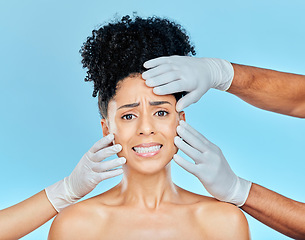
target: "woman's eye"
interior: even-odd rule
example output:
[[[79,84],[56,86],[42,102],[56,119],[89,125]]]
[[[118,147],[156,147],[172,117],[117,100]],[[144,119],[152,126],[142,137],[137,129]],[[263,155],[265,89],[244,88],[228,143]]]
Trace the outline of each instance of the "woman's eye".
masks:
[[[136,116],[132,114],[127,114],[121,117],[121,118],[125,120],[130,120],[134,118]]]
[[[167,111],[159,111],[154,114],[161,117],[167,116],[166,115],[169,113]]]

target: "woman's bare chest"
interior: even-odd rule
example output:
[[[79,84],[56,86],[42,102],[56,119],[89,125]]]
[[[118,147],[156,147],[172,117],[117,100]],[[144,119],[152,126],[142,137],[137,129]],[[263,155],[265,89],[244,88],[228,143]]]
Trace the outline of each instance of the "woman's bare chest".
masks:
[[[123,239],[127,240],[131,239],[133,240],[142,239],[151,240],[149,239],[169,240],[173,239],[177,240],[182,239],[190,239],[194,240],[204,239],[204,235],[200,226],[193,215],[190,211],[182,210],[181,209],[176,211],[167,211],[155,213],[150,213],[138,211],[118,210],[109,217],[109,220],[106,224],[104,235],[102,239]]]

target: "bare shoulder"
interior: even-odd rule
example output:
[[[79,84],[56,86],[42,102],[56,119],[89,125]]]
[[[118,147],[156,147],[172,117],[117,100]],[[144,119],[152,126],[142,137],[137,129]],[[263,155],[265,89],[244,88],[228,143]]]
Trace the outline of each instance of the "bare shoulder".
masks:
[[[203,201],[199,202],[196,207],[196,218],[198,219],[199,223],[198,223],[204,230],[209,232],[218,239],[232,239],[237,240],[250,239],[250,235],[248,223],[246,218],[243,212],[239,208],[232,204],[221,202],[213,198],[209,198],[205,197]]]
[[[246,218],[242,211],[237,207],[235,205],[219,201],[214,198],[193,193],[181,188],[179,188],[180,193],[183,198],[186,199],[185,202],[189,201],[193,213],[196,220],[204,233],[208,233],[209,236],[213,236],[213,238],[220,239],[232,239],[237,240],[242,239],[250,239],[250,235],[248,223]]]
[[[58,240],[65,239],[63,240],[91,239],[96,239],[96,237],[103,228],[103,224],[107,221],[108,215],[106,209],[107,207],[99,203],[93,199],[89,199],[68,207],[58,214],[54,220],[51,226],[49,233],[48,239],[51,240],[55,239]]]

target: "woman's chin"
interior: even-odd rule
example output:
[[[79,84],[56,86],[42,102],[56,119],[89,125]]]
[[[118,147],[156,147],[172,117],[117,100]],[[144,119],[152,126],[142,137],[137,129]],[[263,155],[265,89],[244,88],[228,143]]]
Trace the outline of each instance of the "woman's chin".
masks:
[[[129,165],[127,160],[126,166],[130,172],[136,172],[140,174],[147,175],[154,175],[162,172],[166,170],[167,170],[167,166],[169,166],[170,161],[168,162],[147,161],[145,161],[135,164],[131,164],[131,161],[129,161]]]

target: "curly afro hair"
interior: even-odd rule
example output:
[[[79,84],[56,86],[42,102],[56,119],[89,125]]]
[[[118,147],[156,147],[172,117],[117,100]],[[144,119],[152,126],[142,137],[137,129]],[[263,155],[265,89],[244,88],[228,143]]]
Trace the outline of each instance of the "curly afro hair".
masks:
[[[146,70],[143,66],[144,62],[151,59],[162,56],[179,55],[183,56],[196,54],[194,48],[190,43],[189,38],[184,30],[180,25],[168,20],[155,17],[145,19],[135,16],[133,20],[128,14],[120,19],[103,26],[97,30],[92,30],[92,36],[88,37],[84,43],[80,51],[82,58],[83,68],[87,68],[87,75],[85,81],[94,81],[94,90],[92,96],[95,97],[99,94],[99,108],[102,118],[107,118],[107,110],[109,101],[115,96],[118,82],[131,75],[137,73],[142,73]],[[182,93],[174,94],[177,100],[182,97]]]

